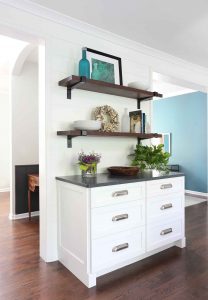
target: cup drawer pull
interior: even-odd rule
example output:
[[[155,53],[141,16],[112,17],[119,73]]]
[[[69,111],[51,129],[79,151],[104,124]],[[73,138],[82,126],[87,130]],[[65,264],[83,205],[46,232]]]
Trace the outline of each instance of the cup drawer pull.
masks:
[[[164,184],[160,186],[160,189],[168,189],[173,187],[174,186],[170,183],[168,184]]]
[[[120,190],[122,191],[117,191],[112,194],[112,197],[117,197],[121,196],[128,195],[128,190]]]
[[[124,244],[119,245],[112,248],[112,252],[117,252],[125,249],[129,247],[129,244],[128,243],[124,243]]]
[[[162,205],[160,209],[163,210],[168,209],[173,207],[172,203],[167,203],[169,204]]]
[[[120,215],[114,216],[112,219],[113,222],[118,221],[125,220],[123,219],[128,219],[128,214],[122,214]]]
[[[162,230],[160,234],[161,235],[165,235],[171,233],[172,233],[173,229],[172,231],[172,228],[167,228],[169,229]]]

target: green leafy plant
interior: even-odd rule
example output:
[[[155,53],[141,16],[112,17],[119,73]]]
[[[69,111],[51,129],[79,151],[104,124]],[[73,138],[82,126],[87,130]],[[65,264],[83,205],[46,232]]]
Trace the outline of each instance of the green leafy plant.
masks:
[[[166,171],[168,170],[167,165],[169,160],[170,154],[166,152],[163,151],[164,144],[161,144],[157,146],[144,146],[140,144],[136,146],[136,150],[134,152],[134,156],[132,162],[132,166],[137,166],[141,169],[139,170],[151,169],[155,169],[161,171]]]

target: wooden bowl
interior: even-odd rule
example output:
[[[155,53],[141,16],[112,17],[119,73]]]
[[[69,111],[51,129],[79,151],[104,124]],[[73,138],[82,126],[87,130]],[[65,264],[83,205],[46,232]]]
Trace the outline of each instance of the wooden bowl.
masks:
[[[124,176],[136,176],[139,171],[139,168],[134,166],[130,167],[116,166],[111,166],[113,167],[109,167],[108,170],[111,175]]]

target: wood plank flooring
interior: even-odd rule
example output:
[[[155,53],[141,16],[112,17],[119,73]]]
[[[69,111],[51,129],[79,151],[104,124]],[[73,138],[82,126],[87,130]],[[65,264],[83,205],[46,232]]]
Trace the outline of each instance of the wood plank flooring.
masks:
[[[0,300],[34,300],[38,299],[45,300],[92,300],[96,299],[103,300],[160,300],[164,299],[179,300],[208,299],[208,216],[207,203],[202,203],[192,206],[186,208],[186,226],[187,248],[182,250],[178,248],[174,247],[161,253],[134,264],[101,277],[97,281],[97,287],[88,289],[74,276],[64,267],[58,262],[47,264],[39,258],[38,223],[38,218],[32,218],[31,223],[27,219],[12,221],[8,220],[8,194],[0,194]]]

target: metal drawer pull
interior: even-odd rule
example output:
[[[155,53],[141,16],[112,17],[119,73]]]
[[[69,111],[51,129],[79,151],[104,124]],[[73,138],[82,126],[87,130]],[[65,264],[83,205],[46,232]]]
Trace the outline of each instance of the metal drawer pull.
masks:
[[[169,204],[162,205],[160,209],[163,210],[168,209],[173,207],[172,203],[167,203]]]
[[[174,187],[173,186],[171,183],[169,184],[164,184],[160,186],[160,189],[166,189]]]
[[[129,244],[128,243],[124,243],[124,244],[119,245],[112,248],[112,252],[117,252],[125,249],[129,247]]]
[[[128,190],[123,190],[115,192],[112,194],[112,197],[116,197],[121,196],[128,195]]]
[[[112,221],[118,221],[126,219],[128,219],[128,214],[123,214],[115,216],[112,218]]]
[[[169,229],[162,230],[160,234],[161,235],[165,235],[171,233],[172,233],[173,229],[172,231],[172,228],[167,228]]]

